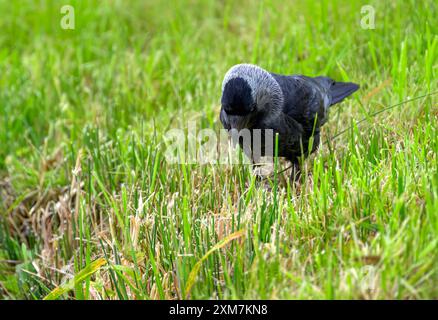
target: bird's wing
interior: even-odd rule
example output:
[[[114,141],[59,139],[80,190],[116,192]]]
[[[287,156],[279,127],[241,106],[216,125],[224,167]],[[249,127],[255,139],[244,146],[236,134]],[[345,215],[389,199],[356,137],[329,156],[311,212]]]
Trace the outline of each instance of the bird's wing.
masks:
[[[320,126],[327,121],[328,115],[328,109],[330,105],[330,94],[329,92],[332,81],[330,78],[322,77],[313,78],[300,75],[287,76],[275,74],[271,74],[279,84],[283,92],[284,100],[283,112],[305,126],[306,127],[313,127],[316,120]]]

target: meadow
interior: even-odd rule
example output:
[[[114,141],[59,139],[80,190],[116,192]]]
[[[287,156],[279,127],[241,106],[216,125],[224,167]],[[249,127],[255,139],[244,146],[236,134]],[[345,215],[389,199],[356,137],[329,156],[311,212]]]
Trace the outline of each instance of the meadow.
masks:
[[[436,1],[325,1],[240,1],[42,0],[36,1],[0,0],[0,299],[438,299],[438,63],[438,6]],[[290,185],[283,162],[276,160],[274,174],[261,183],[248,165],[169,164],[165,159],[164,133],[173,128],[187,128],[187,121],[195,121],[200,128],[220,129],[219,114],[222,77],[232,65],[243,62],[254,63],[270,71],[285,74],[326,75],[340,81],[352,81],[362,85],[357,94],[331,109],[331,118],[322,131],[322,146],[303,166],[302,182]],[[74,7],[75,29],[61,29],[61,7],[67,3]],[[375,11],[375,29],[362,28],[363,5],[371,5]]]

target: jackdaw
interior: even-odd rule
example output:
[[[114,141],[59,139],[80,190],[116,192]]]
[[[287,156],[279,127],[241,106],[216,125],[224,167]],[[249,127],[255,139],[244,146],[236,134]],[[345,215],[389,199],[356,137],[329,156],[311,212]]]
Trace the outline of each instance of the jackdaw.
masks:
[[[270,143],[274,145],[275,136],[278,132],[278,157],[284,157],[293,164],[291,179],[297,179],[299,171],[299,160],[305,158],[316,150],[320,142],[320,128],[328,119],[328,111],[331,106],[338,103],[360,88],[356,83],[337,82],[325,76],[311,77],[300,75],[282,75],[269,72],[255,65],[247,64],[239,64],[234,66],[226,73],[222,85],[222,90],[220,119],[225,129],[240,133],[242,129],[248,129],[252,138],[256,128],[262,135],[259,156],[265,156],[265,144]],[[250,154],[246,151],[240,138],[239,143],[247,155],[256,163],[256,160],[253,153],[255,140],[251,138]],[[270,129],[269,140],[264,133],[269,131],[263,129]]]

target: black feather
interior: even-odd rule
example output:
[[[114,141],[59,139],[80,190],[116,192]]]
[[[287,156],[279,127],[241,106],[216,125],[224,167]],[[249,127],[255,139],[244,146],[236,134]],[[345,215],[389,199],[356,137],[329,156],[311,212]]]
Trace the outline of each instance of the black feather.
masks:
[[[330,88],[331,101],[331,105],[341,102],[342,100],[350,95],[359,89],[359,85],[358,85],[354,83],[340,82],[335,82]]]
[[[251,112],[253,107],[254,103],[252,96],[252,91],[250,87],[246,81],[240,77],[236,77],[227,82],[224,88],[221,101],[222,106],[225,111],[230,115],[245,115]]]

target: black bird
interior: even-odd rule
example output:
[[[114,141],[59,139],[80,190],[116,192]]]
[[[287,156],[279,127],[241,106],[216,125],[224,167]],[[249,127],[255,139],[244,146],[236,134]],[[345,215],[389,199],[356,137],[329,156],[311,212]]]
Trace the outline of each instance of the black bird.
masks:
[[[294,168],[291,178],[296,179],[299,175],[299,160],[306,157],[317,149],[320,142],[320,128],[328,119],[328,113],[330,106],[338,103],[359,89],[359,85],[353,83],[337,82],[327,77],[309,77],[301,75],[282,75],[269,72],[255,65],[247,64],[234,65],[226,74],[222,84],[222,90],[220,119],[225,129],[240,132],[244,129],[249,129],[252,138],[255,129],[261,129],[262,143],[260,156],[265,156],[265,140],[267,136],[264,129],[272,129],[273,137],[278,132],[278,156],[284,157],[292,163]],[[240,138],[239,142],[246,154],[256,163],[258,159],[254,155],[253,151],[255,147],[253,139],[247,153]],[[314,141],[309,144],[312,136]]]

